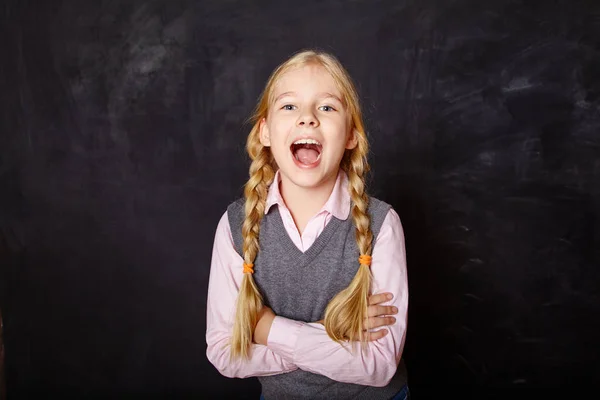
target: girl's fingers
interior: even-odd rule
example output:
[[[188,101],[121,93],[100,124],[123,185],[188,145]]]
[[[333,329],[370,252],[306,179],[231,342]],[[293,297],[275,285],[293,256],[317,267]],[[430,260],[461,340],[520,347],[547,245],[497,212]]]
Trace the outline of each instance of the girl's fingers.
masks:
[[[368,300],[368,304],[369,306],[379,304],[392,299],[393,295],[387,292],[385,293],[376,294],[369,296]]]
[[[397,320],[393,317],[389,316],[387,317],[373,317],[367,318],[366,323],[366,329],[373,329],[394,324]]]
[[[386,329],[381,329],[381,330],[370,332],[367,333],[367,341],[375,341],[387,335],[388,334],[388,330]]]
[[[372,317],[388,315],[393,315],[397,313],[398,311],[396,307],[392,306],[387,306],[373,305],[368,307],[368,314],[367,312],[368,317]]]

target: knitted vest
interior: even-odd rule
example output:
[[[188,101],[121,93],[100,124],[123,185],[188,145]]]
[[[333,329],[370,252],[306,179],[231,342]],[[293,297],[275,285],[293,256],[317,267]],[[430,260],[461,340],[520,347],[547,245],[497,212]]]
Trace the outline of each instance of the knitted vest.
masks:
[[[273,206],[262,219],[260,230],[260,250],[254,263],[254,278],[263,296],[266,305],[270,307],[276,315],[304,322],[313,322],[323,319],[326,306],[335,295],[348,286],[358,270],[359,251],[355,240],[355,229],[352,218],[341,220],[333,217],[310,248],[303,253],[296,246],[287,233],[277,206]],[[366,399],[373,400],[390,398],[401,389],[406,382],[406,372],[402,361],[394,377],[386,387],[374,387],[338,382],[323,376],[298,369],[292,372],[259,378],[265,400],[287,399]],[[244,198],[229,205],[227,212],[236,251],[242,256],[242,239],[241,228],[244,218]],[[390,208],[388,204],[370,197],[369,210],[373,237],[377,238],[381,226]]]

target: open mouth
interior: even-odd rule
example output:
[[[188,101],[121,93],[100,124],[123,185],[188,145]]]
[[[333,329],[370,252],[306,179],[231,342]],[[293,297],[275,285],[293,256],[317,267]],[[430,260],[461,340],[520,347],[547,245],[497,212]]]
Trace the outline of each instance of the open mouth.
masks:
[[[322,145],[317,141],[313,139],[301,139],[291,144],[291,150],[294,157],[300,164],[308,166],[314,164],[320,160],[322,149]]]

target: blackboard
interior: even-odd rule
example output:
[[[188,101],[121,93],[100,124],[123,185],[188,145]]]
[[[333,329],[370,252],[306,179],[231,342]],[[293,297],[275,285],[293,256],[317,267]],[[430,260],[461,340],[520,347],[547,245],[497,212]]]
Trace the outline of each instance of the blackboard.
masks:
[[[226,205],[240,195],[249,168],[243,145],[250,126],[246,121],[272,68],[295,51],[314,47],[337,55],[359,87],[371,145],[369,191],[394,206],[400,216],[406,233],[410,292],[410,311],[405,355],[413,398],[434,398],[443,388],[460,388],[462,397],[485,398],[516,393],[549,395],[596,385],[599,379],[600,293],[600,4],[596,1],[479,1],[471,0],[270,2],[215,1],[78,1],[58,2],[5,1],[0,10],[1,59],[0,64],[0,305],[4,322],[6,385],[8,399],[60,396],[77,398],[138,396],[152,398],[224,397],[257,398],[261,390],[255,380],[222,378],[205,357],[205,319],[206,293],[213,234]]]

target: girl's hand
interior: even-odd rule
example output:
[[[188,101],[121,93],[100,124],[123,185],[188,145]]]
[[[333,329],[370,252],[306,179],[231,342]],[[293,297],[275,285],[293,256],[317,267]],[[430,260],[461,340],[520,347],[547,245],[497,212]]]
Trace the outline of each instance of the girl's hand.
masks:
[[[376,331],[370,331],[368,330],[373,329],[394,324],[396,321],[395,317],[391,316],[397,314],[398,311],[396,307],[392,306],[379,305],[392,299],[393,295],[390,293],[382,293],[369,296],[368,301],[368,317],[365,322],[367,329],[367,341],[374,341],[384,337],[388,332],[387,328]],[[321,320],[316,323],[324,324],[325,321]]]
[[[268,307],[264,305],[259,314],[259,319],[255,328],[253,340],[255,344],[267,345],[267,341],[271,326],[276,315],[275,316],[274,312]]]
[[[367,328],[367,341],[375,341],[387,335],[388,331],[387,329],[382,329],[375,331],[371,331],[372,329],[391,325],[396,322],[396,318],[391,315],[396,315],[398,311],[396,307],[387,305],[379,305],[392,299],[393,295],[390,293],[381,293],[369,296],[368,301],[368,317],[365,324]]]

